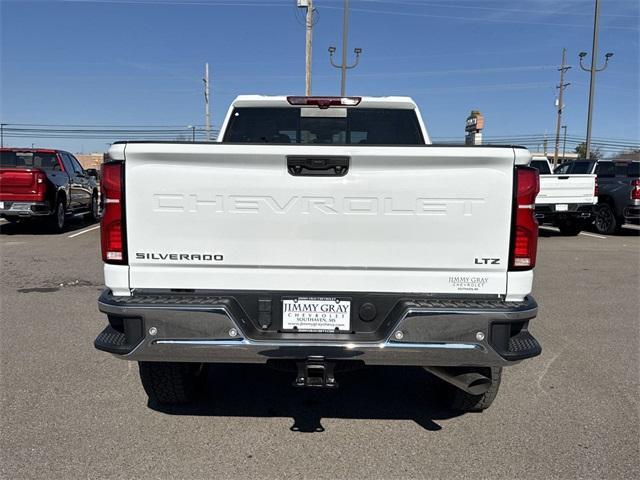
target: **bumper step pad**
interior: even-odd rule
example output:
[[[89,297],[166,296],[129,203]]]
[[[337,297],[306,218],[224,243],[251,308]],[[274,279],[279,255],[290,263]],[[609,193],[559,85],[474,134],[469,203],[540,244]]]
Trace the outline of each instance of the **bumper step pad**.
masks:
[[[536,356],[541,353],[541,347],[538,341],[526,330],[522,330],[516,335],[510,338],[508,343],[507,352],[503,353],[504,358],[510,358],[514,357],[521,358],[528,358]]]
[[[128,353],[136,346],[127,344],[127,339],[125,333],[120,332],[109,325],[98,335],[94,342],[94,348],[111,353],[124,354]]]

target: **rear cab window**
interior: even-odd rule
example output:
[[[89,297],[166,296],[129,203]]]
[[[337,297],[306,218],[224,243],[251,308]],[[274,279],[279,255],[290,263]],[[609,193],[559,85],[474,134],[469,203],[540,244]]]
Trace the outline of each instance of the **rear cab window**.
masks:
[[[537,169],[541,175],[551,174],[551,173],[548,162],[543,160],[533,160],[530,162],[530,166]]]
[[[615,170],[616,176],[626,176],[627,174],[627,165],[625,164],[616,164]]]
[[[594,162],[590,161],[577,161],[573,163],[573,167],[571,170],[571,174],[588,174],[592,173]]]
[[[232,113],[223,140],[228,143],[318,144],[343,145],[365,144],[372,145],[419,145],[425,143],[415,110],[407,109],[349,108],[342,107],[329,109],[290,107],[237,107]]]
[[[24,169],[35,168],[47,171],[60,171],[61,169],[56,153],[48,152],[35,152],[27,151],[23,152],[19,151],[0,151],[0,168],[20,168]]]
[[[629,177],[633,177],[637,178],[640,177],[640,162],[632,162],[627,165],[627,176]]]
[[[599,162],[596,169],[596,173],[603,176],[613,176],[616,174],[616,170],[615,165],[611,162]]]

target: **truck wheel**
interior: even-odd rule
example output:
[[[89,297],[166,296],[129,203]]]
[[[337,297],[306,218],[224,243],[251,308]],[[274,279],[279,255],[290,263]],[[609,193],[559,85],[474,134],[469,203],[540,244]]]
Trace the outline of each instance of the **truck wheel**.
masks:
[[[66,211],[64,203],[60,198],[56,204],[56,207],[53,213],[50,217],[50,223],[51,229],[55,232],[59,233],[63,231],[65,225],[66,219]]]
[[[502,367],[492,367],[488,368],[478,368],[478,373],[491,376],[491,385],[485,394],[479,395],[473,395],[451,385],[446,385],[449,389],[449,406],[454,410],[465,412],[480,412],[490,407],[492,403],[497,396],[501,380]]]
[[[576,221],[570,220],[565,220],[558,223],[558,227],[562,235],[569,236],[575,236],[579,234],[582,229],[582,225]]]
[[[614,234],[619,228],[619,223],[610,205],[603,203],[596,207],[594,224],[597,231],[602,234]]]
[[[99,221],[100,217],[99,204],[98,197],[95,192],[92,196],[90,207],[90,212],[86,215],[86,219],[90,221],[95,222]]]
[[[150,400],[159,404],[182,404],[192,402],[199,395],[202,380],[206,377],[206,370],[204,364],[198,363],[164,362],[138,362],[141,382]]]

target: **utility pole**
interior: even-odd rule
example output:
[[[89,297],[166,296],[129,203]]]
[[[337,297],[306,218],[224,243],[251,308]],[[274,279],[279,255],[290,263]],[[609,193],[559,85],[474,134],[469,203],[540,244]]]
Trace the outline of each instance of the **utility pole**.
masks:
[[[547,135],[545,131],[545,133],[543,143],[543,151],[545,158],[547,155],[547,150],[548,144]]]
[[[310,97],[312,89],[312,50],[313,28],[313,0],[306,0],[306,19],[305,24],[306,28],[305,61],[305,95]],[[298,2],[302,4],[303,2]]]
[[[564,131],[563,147],[562,156],[563,160],[565,160],[566,156],[566,145],[567,131],[567,127],[568,126],[564,125],[561,127]]]
[[[206,141],[211,141],[211,137],[210,134],[211,130],[210,111],[210,95],[209,72],[209,64],[205,62],[205,76],[203,80],[204,82],[205,113],[205,133]]]
[[[362,52],[362,48],[355,48],[354,51],[356,58],[354,64],[350,65],[347,64],[347,54],[348,32],[349,2],[348,0],[344,0],[343,27],[342,50],[342,61],[340,65],[335,64],[333,60],[333,55],[336,51],[336,47],[330,46],[328,50],[330,55],[330,62],[333,67],[341,69],[341,96],[346,96],[346,70],[355,68],[358,64],[360,55]]]
[[[561,66],[558,70],[560,71],[560,82],[558,86],[559,92],[557,108],[557,119],[555,143],[554,158],[553,165],[557,167],[560,142],[560,133],[562,118],[562,112],[564,107],[563,98],[564,88],[570,85],[569,83],[564,84],[564,72],[572,67],[566,65],[566,48],[563,48],[562,55],[562,62]]]
[[[186,127],[192,130],[192,142],[195,142],[195,134],[196,126],[190,125],[189,125]]]
[[[595,0],[594,24],[591,57],[591,66],[587,69],[583,64],[583,58],[588,54],[585,52],[580,52],[579,57],[582,70],[590,72],[590,84],[588,110],[586,145],[586,151],[585,155],[587,159],[590,157],[591,149],[592,116],[593,112],[595,88],[596,73],[606,69],[610,58],[614,54],[609,52],[605,56],[605,63],[603,67],[597,68],[596,64],[598,52],[599,9],[600,5],[600,0]]]
[[[0,123],[0,148],[4,147],[4,128],[5,124],[4,123]]]

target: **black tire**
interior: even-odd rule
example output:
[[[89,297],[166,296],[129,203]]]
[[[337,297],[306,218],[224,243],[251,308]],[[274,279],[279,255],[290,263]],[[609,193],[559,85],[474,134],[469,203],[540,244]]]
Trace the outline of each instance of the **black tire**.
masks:
[[[85,217],[88,221],[96,222],[100,220],[100,210],[98,196],[96,192],[93,193],[91,202],[90,207],[90,211]]]
[[[49,223],[52,230],[57,233],[61,233],[64,229],[66,221],[66,210],[63,199],[59,198],[56,204],[56,207],[53,213],[49,218]]]
[[[448,399],[450,408],[457,411],[466,412],[480,412],[489,408],[497,396],[501,380],[502,367],[487,367],[485,368],[478,368],[473,370],[484,375],[491,377],[491,385],[487,392],[481,395],[472,395],[451,385],[447,384],[449,391]]]
[[[597,232],[603,234],[614,234],[619,230],[620,224],[611,206],[606,203],[596,205],[595,214],[594,225]]]
[[[184,404],[195,400],[201,392],[202,382],[206,376],[206,368],[201,363],[155,362],[138,362],[141,381],[144,389],[148,396],[150,401],[160,404]]]
[[[582,224],[573,220],[563,220],[557,224],[558,227],[562,235],[567,236],[575,236],[579,234],[582,230]]]

